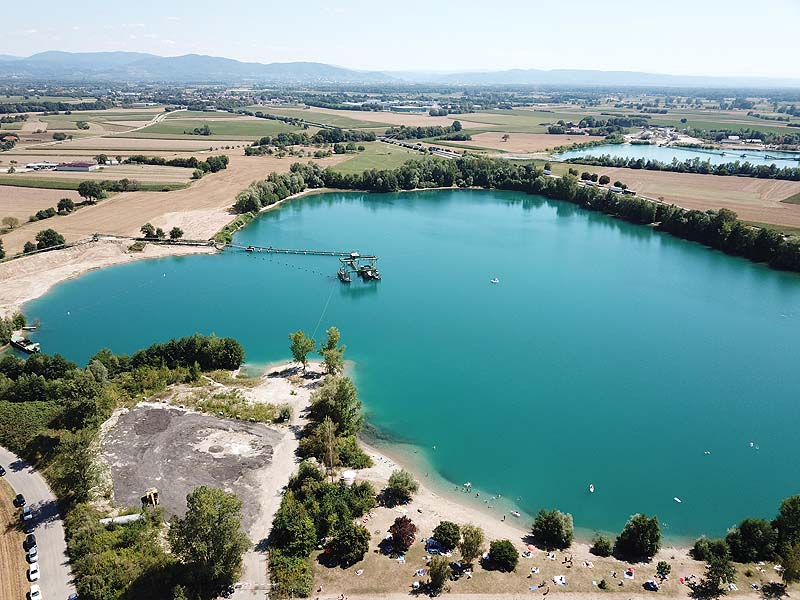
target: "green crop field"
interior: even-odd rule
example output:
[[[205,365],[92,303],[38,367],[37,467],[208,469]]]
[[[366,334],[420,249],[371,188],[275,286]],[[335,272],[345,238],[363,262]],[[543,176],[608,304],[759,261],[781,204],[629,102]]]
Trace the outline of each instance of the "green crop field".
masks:
[[[0,178],[0,185],[5,186],[46,189],[77,190],[82,180],[77,178],[73,179],[40,178],[28,177],[24,176],[2,175]],[[172,191],[188,187],[189,183],[163,182],[140,182],[139,187],[139,191],[150,191],[154,192],[163,191]]]
[[[784,203],[791,204],[796,204],[800,205],[800,193],[799,193],[784,199],[780,202]]]
[[[273,135],[283,132],[298,131],[299,128],[277,121],[262,119],[238,119],[229,121],[199,120],[166,120],[130,134],[122,134],[116,137],[142,138],[215,140],[224,139],[233,139],[254,140],[264,136]],[[201,128],[207,124],[211,131],[211,135],[207,136],[194,135],[187,133],[196,128]]]
[[[47,101],[54,102],[74,103],[89,102],[93,102],[97,99],[93,97],[79,98],[60,96],[41,96],[31,95],[26,97],[22,96],[0,96],[0,104],[5,103],[21,103],[32,102],[30,103]]]
[[[353,116],[338,114],[333,114],[314,110],[313,107],[309,109],[294,108],[276,108],[261,106],[251,106],[247,109],[255,112],[259,111],[263,113],[305,120],[335,127],[346,129],[362,129],[387,128],[392,125],[382,123],[362,120],[357,118],[359,111],[348,111],[353,113]]]
[[[5,130],[19,130],[22,128],[23,122],[15,122],[11,123],[1,123],[0,125],[0,129]]]
[[[539,123],[550,123],[561,120],[578,122],[584,115],[577,113],[550,112],[516,110],[512,111],[492,111],[451,115],[454,118],[467,123],[468,128],[470,123],[479,123],[487,126],[479,128],[484,131],[493,131],[513,133],[546,133],[547,127]]]
[[[369,142],[364,144],[365,151],[355,154],[348,160],[331,167],[335,171],[346,174],[357,173],[370,169],[386,170],[396,168],[408,161],[422,157],[421,153],[378,142]]]
[[[225,111],[191,111],[187,110],[185,111],[174,111],[167,113],[167,119],[186,119],[191,118],[204,119],[235,118],[239,115]]]

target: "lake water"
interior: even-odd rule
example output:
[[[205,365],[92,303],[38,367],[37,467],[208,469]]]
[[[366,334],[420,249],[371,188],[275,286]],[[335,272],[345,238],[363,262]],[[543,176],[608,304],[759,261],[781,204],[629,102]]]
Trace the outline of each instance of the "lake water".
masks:
[[[800,153],[795,152],[763,151],[752,149],[730,150],[709,150],[675,147],[667,147],[652,145],[605,144],[589,148],[574,150],[554,155],[556,159],[563,160],[587,156],[598,157],[604,155],[635,159],[656,160],[670,164],[675,157],[679,161],[691,160],[698,157],[701,161],[709,160],[713,165],[736,162],[748,162],[755,165],[767,165],[776,164],[779,168],[788,167],[800,167]]]
[[[746,515],[772,517],[781,499],[797,492],[800,407],[796,348],[800,333],[800,278],[563,203],[512,192],[455,190],[383,195],[333,193],[307,197],[265,214],[237,236],[237,243],[279,247],[356,250],[379,255],[383,281],[342,285],[335,277],[338,261],[332,257],[279,256],[228,250],[221,254],[145,261],[105,269],[62,284],[26,307],[26,314],[43,322],[36,337],[47,353],[59,352],[82,363],[100,347],[128,353],[157,341],[198,332],[237,337],[244,345],[250,362],[260,364],[289,358],[287,333],[301,328],[321,339],[330,324],[340,327],[370,423],[394,441],[413,444],[426,464],[451,483],[472,482],[483,498],[498,492],[531,514],[543,506],[570,511],[581,529],[618,530],[632,512],[656,513],[671,538],[720,533]]]

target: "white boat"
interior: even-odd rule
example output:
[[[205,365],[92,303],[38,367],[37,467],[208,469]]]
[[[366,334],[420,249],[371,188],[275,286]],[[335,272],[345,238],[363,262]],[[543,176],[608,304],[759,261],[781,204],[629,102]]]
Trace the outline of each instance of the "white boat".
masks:
[[[589,485],[589,489],[590,493],[594,493],[595,489],[593,483]]]
[[[676,497],[674,497],[673,500],[678,503],[682,503],[682,500],[680,498]]]
[[[466,488],[471,488],[472,486],[471,482],[467,482],[462,485]]]
[[[519,518],[521,517],[521,513],[517,511],[512,511],[511,513],[513,517]]]
[[[495,284],[497,284],[501,281],[496,277],[492,279],[491,278],[490,283]]]

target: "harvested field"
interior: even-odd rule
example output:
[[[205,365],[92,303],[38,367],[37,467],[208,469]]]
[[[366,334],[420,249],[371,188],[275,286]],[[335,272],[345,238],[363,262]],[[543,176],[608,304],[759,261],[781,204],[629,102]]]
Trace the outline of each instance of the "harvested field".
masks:
[[[15,494],[10,485],[0,478],[0,599],[24,599],[29,586],[26,577],[27,565],[23,548],[24,534],[17,527],[19,520],[12,501]]]
[[[586,170],[608,175],[612,181],[619,180],[643,195],[664,200],[686,208],[702,210],[728,208],[736,212],[742,220],[795,227],[800,227],[800,205],[783,203],[784,199],[800,193],[800,182],[759,179],[739,177],[676,173],[616,168],[585,168],[581,165],[571,165],[580,171]]]
[[[453,115],[446,117],[432,117],[427,114],[418,114],[383,112],[359,111],[349,111],[312,107],[311,109],[301,112],[305,115],[318,113],[322,115],[326,115],[343,118],[355,119],[373,124],[364,126],[386,125],[427,126],[450,126],[454,120],[461,120],[465,128],[469,126],[480,126],[473,123],[466,124],[460,117],[463,115]],[[314,120],[309,115],[305,119]],[[322,123],[324,117],[320,117]]]
[[[186,508],[186,494],[202,484],[235,492],[243,502],[244,525],[247,529],[260,514],[261,472],[269,470],[272,464],[274,446],[281,441],[283,434],[262,424],[228,420],[158,404],[143,404],[122,413],[103,438],[103,457],[111,469],[115,503],[121,507],[140,506],[140,499],[149,487],[158,487],[161,506],[168,515],[184,515]]]
[[[544,151],[562,145],[601,140],[601,136],[567,135],[552,135],[545,133],[509,133],[509,141],[502,141],[503,132],[493,132],[473,133],[471,141],[448,141],[446,145],[470,147],[478,147],[516,153],[523,153]]]
[[[242,140],[218,139],[211,140],[207,138],[195,139],[204,136],[183,136],[178,140],[162,139],[142,139],[114,136],[69,141],[56,144],[43,144],[27,147],[38,152],[48,151],[61,152],[75,150],[112,153],[125,152],[137,153],[148,152],[177,152],[208,151],[212,148],[219,149],[225,146],[242,146],[246,145]]]
[[[120,164],[122,165],[106,166],[93,171],[85,172],[52,171],[48,170],[42,171],[35,171],[13,174],[14,178],[23,178],[28,176],[38,179],[76,179],[81,181],[90,180],[116,180],[126,178],[146,182],[176,182],[185,183],[191,179],[193,169],[154,165],[136,165]],[[0,174],[0,179],[10,176]]]
[[[5,186],[0,186],[0,219],[9,216],[18,218],[22,223],[26,222],[29,216],[40,210],[57,206],[58,200],[62,198],[69,198],[76,202],[81,200],[77,192],[72,191]]]
[[[204,120],[196,119],[183,119],[177,118],[167,119],[138,131],[120,135],[120,137],[174,139],[181,139],[197,137],[208,140],[229,139],[237,139],[254,140],[264,136],[285,132],[298,131],[297,127],[291,126],[282,122],[252,117],[239,117],[237,118]],[[201,128],[208,124],[212,134],[208,136],[198,136],[187,133],[197,128]]]
[[[93,206],[85,207],[68,216],[54,218],[49,224],[70,241],[86,238],[96,232],[128,236],[139,235],[139,229],[146,221],[168,230],[175,226],[182,228],[187,239],[207,239],[233,219],[229,211],[237,193],[255,180],[265,178],[270,172],[287,172],[296,158],[230,156],[228,169],[204,177],[187,188],[171,192],[130,192],[120,193]],[[41,222],[24,225],[2,237],[8,254],[20,252],[25,242],[33,238],[41,228]],[[336,155],[315,161],[323,167],[336,164],[347,159],[350,155]]]

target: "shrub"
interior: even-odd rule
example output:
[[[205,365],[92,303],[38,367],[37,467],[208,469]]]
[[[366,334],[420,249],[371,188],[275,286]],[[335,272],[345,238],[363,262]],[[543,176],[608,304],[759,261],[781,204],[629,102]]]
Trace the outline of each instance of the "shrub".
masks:
[[[273,584],[270,597],[282,598],[297,597],[308,597],[312,591],[313,577],[313,569],[307,557],[293,556],[285,553],[278,549],[273,549],[270,553],[270,562],[271,580]]]
[[[598,588],[604,590],[606,590],[608,586],[607,583],[605,579],[601,579],[601,580],[598,585]]]
[[[384,491],[384,498],[388,504],[404,503],[410,501],[413,494],[417,492],[419,488],[418,484],[411,473],[403,469],[395,471],[390,475],[387,486]]]
[[[611,555],[613,551],[613,545],[609,538],[601,534],[597,534],[593,540],[593,544],[590,550],[592,554],[602,557],[607,557]]]
[[[657,517],[649,518],[645,515],[637,514],[631,517],[616,540],[614,551],[623,556],[633,558],[644,558],[649,559],[657,553],[660,547],[661,535],[660,528]]]
[[[484,549],[484,533],[482,529],[476,526],[469,524],[461,526],[461,532],[462,536],[458,546],[462,557],[462,561],[467,564],[471,564],[475,559],[483,553]]]
[[[671,571],[671,565],[665,561],[659,561],[657,565],[656,570],[657,575],[661,578],[666,578]]]
[[[550,511],[542,508],[537,515],[532,528],[532,533],[537,542],[547,548],[557,548],[562,549],[567,548],[571,545],[573,538],[573,521],[571,515],[563,513],[555,509]]]
[[[432,538],[448,550],[452,550],[458,545],[461,535],[459,526],[453,522],[447,521],[441,521],[433,531]]]
[[[489,553],[489,559],[494,567],[501,571],[508,572],[515,570],[519,559],[519,553],[510,541],[505,539],[491,541]]]
[[[417,529],[416,525],[406,516],[402,516],[395,519],[394,523],[390,526],[389,531],[392,536],[392,543],[394,548],[400,552],[404,552],[408,550],[414,542]]]

